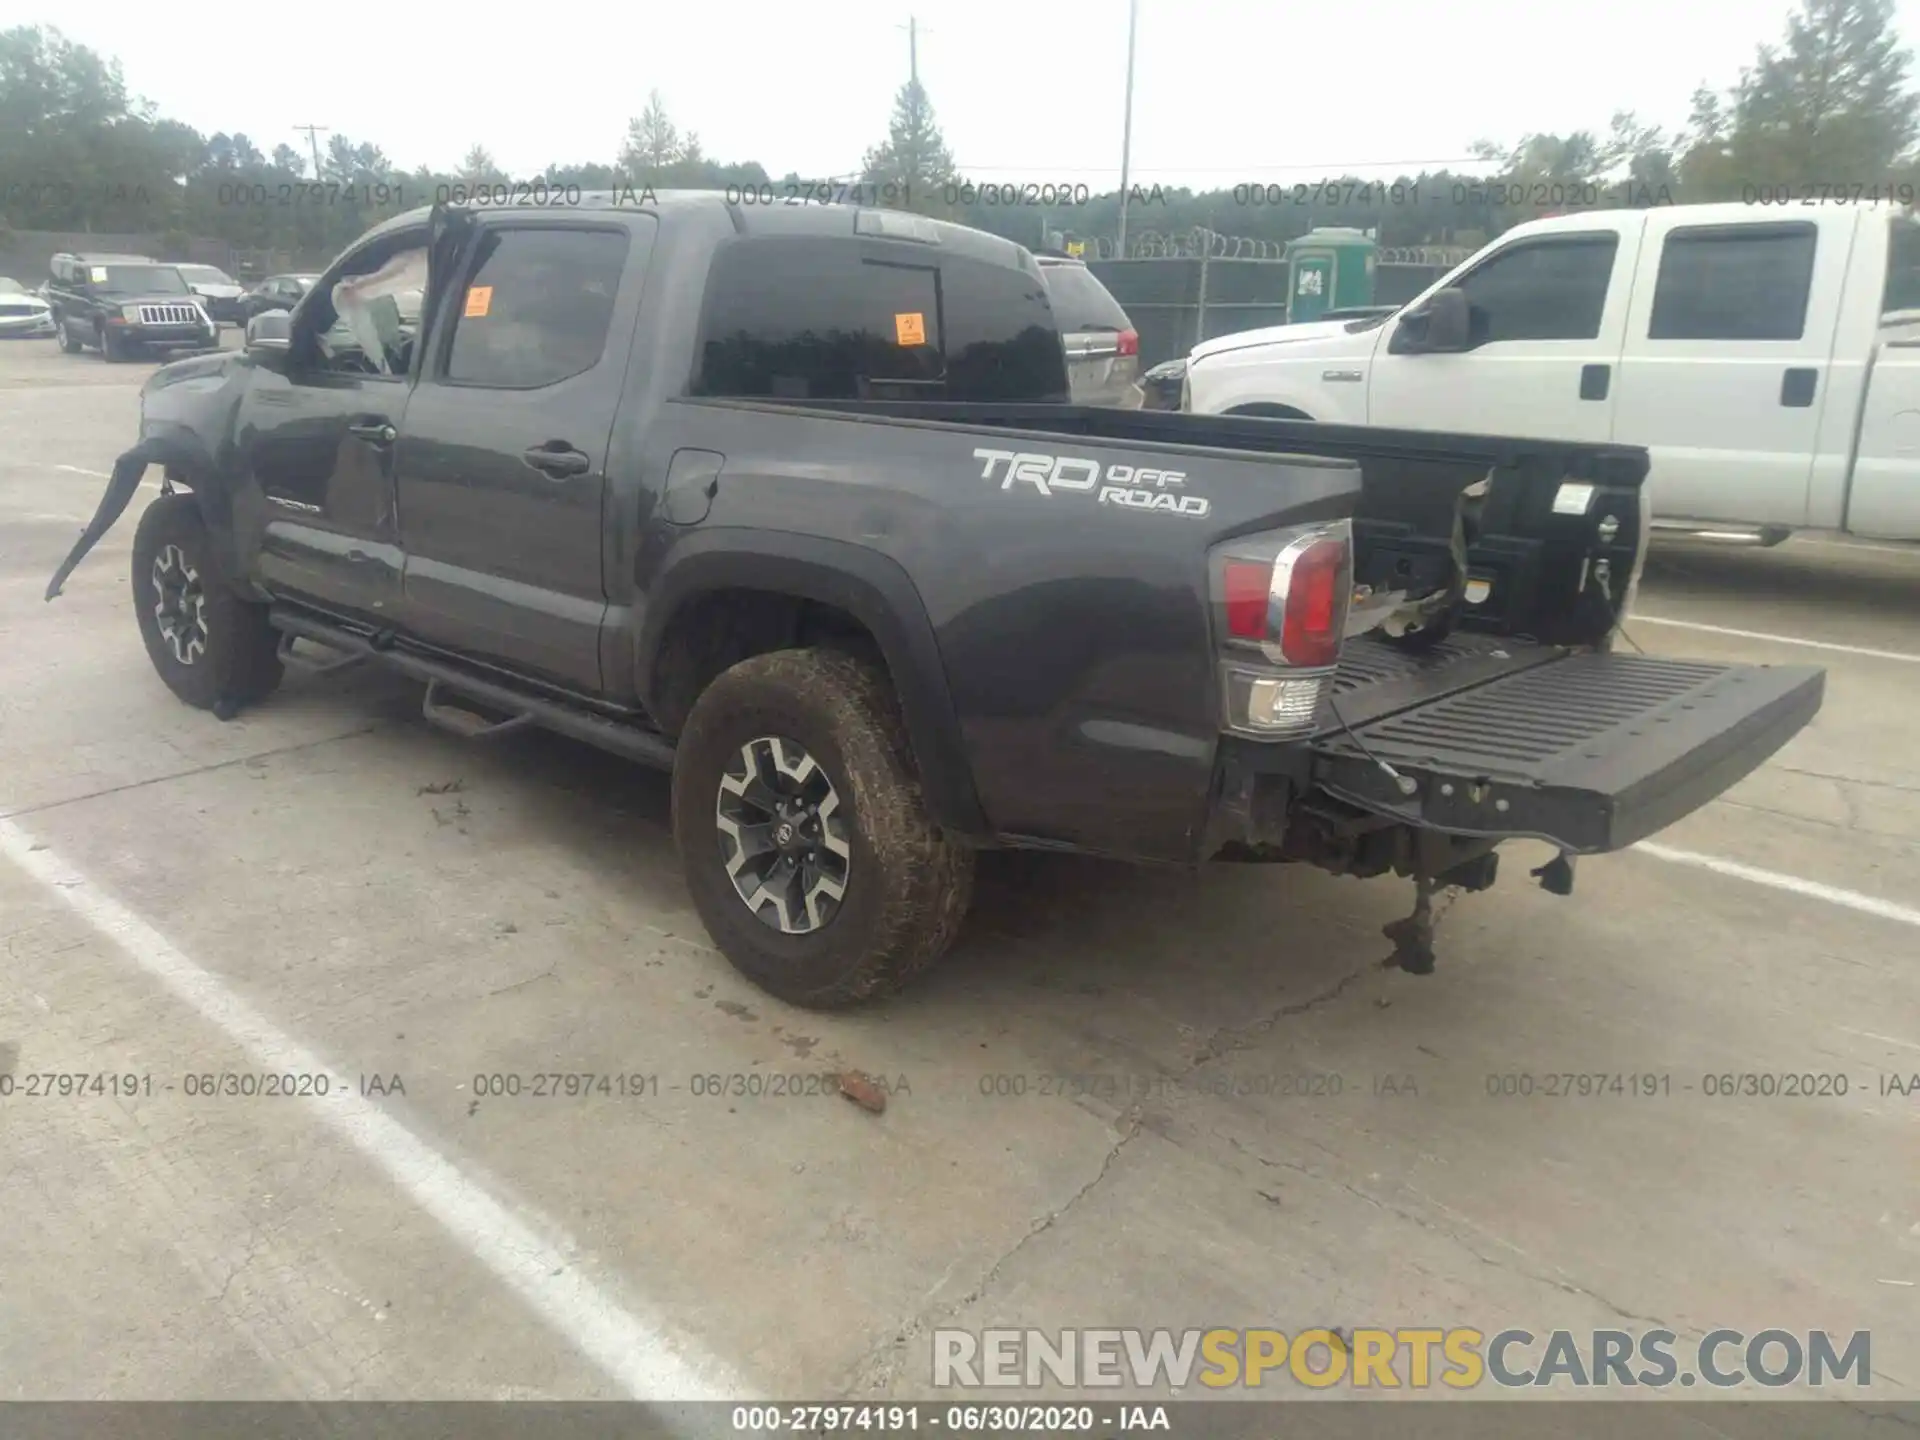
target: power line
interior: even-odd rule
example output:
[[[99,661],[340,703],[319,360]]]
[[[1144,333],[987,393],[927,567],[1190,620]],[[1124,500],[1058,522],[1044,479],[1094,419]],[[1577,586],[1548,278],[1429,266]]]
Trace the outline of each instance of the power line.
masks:
[[[1392,167],[1418,167],[1463,164],[1498,164],[1498,160],[1488,160],[1475,156],[1442,157],[1326,162],[1283,162],[1230,166],[1199,166],[1129,167],[1132,174],[1189,175],[1225,174],[1242,175],[1280,171],[1314,171],[1324,174],[1344,169],[1376,169]],[[1010,166],[993,166],[968,162],[965,168],[1003,173],[1047,173],[1114,174],[1119,167],[1094,164],[1049,165],[1026,162]]]

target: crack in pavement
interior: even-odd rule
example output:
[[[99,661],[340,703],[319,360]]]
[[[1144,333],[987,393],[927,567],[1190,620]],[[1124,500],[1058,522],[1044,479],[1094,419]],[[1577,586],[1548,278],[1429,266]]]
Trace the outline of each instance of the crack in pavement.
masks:
[[[1893,790],[1904,793],[1920,793],[1920,785],[1903,784],[1896,782],[1853,777],[1777,764],[1774,768],[1783,772],[1810,778],[1817,778],[1844,785]]]
[[[1260,1037],[1270,1032],[1281,1020],[1303,1014],[1333,1002],[1365,974],[1382,966],[1377,962],[1367,960],[1328,988],[1304,999],[1283,1004],[1266,1017],[1243,1025],[1223,1025],[1202,1045],[1188,1065],[1177,1078],[1182,1078],[1212,1061],[1248,1048]]]
[[[1515,1245],[1496,1236],[1489,1237],[1530,1264],[1524,1266],[1511,1263],[1470,1240],[1459,1228],[1441,1225],[1429,1217],[1372,1194],[1340,1178],[1312,1169],[1297,1161],[1270,1159],[1230,1136],[1221,1136],[1234,1151],[1249,1157],[1267,1168],[1283,1170],[1340,1190],[1373,1207],[1459,1247],[1478,1262],[1595,1302],[1620,1319],[1663,1328],[1675,1328],[1662,1318],[1634,1313],[1603,1294],[1581,1285],[1561,1272],[1550,1275],[1532,1266],[1532,1257]],[[1458,1221],[1474,1234],[1485,1234],[1481,1227],[1439,1202],[1408,1186],[1408,1191],[1439,1214]]]
[[[317,748],[391,728],[391,722],[374,722],[343,733],[291,744],[109,787],[79,795],[41,802],[12,809],[0,810],[0,819],[12,819],[44,813],[67,806],[246,764]]]
[[[950,1318],[981,1299],[1016,1256],[1036,1238],[1052,1228],[1107,1178],[1122,1152],[1143,1131],[1138,1107],[1128,1112],[1124,1129],[1109,1147],[1096,1173],[1067,1199],[1030,1226],[1006,1251],[995,1260],[965,1294],[941,1305],[923,1307],[891,1336],[870,1349],[850,1370],[851,1379],[838,1389],[842,1395],[876,1391],[896,1374],[894,1366],[909,1343],[939,1321]]]

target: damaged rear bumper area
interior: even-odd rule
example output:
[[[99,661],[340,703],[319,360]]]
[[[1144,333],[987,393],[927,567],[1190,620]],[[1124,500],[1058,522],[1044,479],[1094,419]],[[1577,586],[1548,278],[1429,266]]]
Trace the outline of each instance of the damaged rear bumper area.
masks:
[[[1421,973],[1432,970],[1432,898],[1441,891],[1485,889],[1497,876],[1497,845],[1511,839],[1538,839],[1556,847],[1561,855],[1532,874],[1551,892],[1571,893],[1574,857],[1623,849],[1658,832],[1720,795],[1778,751],[1816,715],[1824,697],[1824,671],[1814,667],[1737,665],[1588,652],[1459,634],[1427,654],[1411,655],[1370,639],[1351,643],[1309,747],[1267,747],[1243,741],[1222,748],[1210,851],[1222,860],[1304,861],[1343,875],[1406,875],[1417,882],[1416,913],[1388,929],[1401,967]]]

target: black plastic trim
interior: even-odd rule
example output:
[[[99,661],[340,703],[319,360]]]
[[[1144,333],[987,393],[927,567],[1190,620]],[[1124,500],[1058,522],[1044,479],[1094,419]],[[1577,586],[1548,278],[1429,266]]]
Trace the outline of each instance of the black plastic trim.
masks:
[[[936,636],[920,596],[905,570],[887,555],[851,543],[781,532],[728,527],[697,531],[676,544],[659,574],[643,587],[649,599],[637,645],[635,671],[641,703],[669,729],[677,729],[678,717],[662,714],[655,671],[662,640],[676,613],[700,595],[730,589],[760,591],[818,602],[844,610],[864,625],[877,641],[900,700],[930,816],[946,831],[982,841],[993,836],[979,799]]]

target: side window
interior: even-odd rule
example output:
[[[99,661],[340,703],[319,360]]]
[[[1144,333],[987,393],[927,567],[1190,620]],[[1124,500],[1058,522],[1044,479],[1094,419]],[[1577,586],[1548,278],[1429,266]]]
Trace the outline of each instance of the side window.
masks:
[[[918,246],[867,244],[841,237],[763,236],[730,241],[717,255],[708,280],[693,394],[796,399],[919,399],[985,401],[1055,401],[1068,394],[1064,354],[1042,279],[1035,273]]]
[[[1648,332],[1649,340],[1799,340],[1804,332],[1818,230],[1811,222],[1675,228],[1664,239]]]
[[[1881,307],[1883,314],[1920,309],[1920,221],[1907,213],[1890,218],[1888,266]]]
[[[1618,246],[1618,235],[1607,233],[1524,241],[1494,256],[1468,275],[1461,284],[1469,303],[1472,342],[1476,345],[1509,340],[1576,340],[1597,338]]]
[[[1069,399],[1069,386],[1059,324],[1046,282],[1036,274],[968,259],[954,259],[942,267],[943,295],[947,308],[947,400],[1045,403]],[[1107,302],[1122,321],[1117,303],[1109,296]]]
[[[453,327],[443,378],[449,383],[508,389],[529,389],[553,385],[593,368],[603,357],[630,244],[625,229],[499,228],[484,233],[466,284],[455,297],[448,316]]]
[[[711,270],[705,303],[696,394],[795,399],[832,399],[938,397],[945,370],[939,273],[932,263],[911,265],[866,258],[866,248],[842,239],[773,236],[733,241],[720,251]]]
[[[425,279],[427,256],[425,228],[386,236],[361,246],[342,259],[340,270],[311,298],[289,337],[292,368],[303,372],[343,374],[399,380],[413,372],[417,333],[417,307],[411,317],[402,300]],[[271,294],[276,286],[292,284],[284,277],[274,277],[261,287]]]

